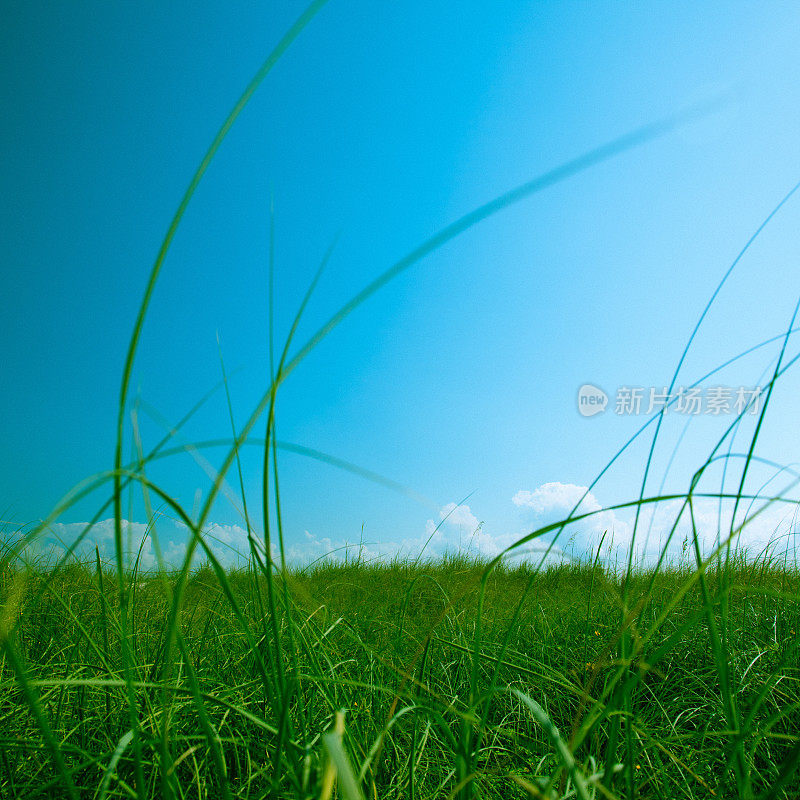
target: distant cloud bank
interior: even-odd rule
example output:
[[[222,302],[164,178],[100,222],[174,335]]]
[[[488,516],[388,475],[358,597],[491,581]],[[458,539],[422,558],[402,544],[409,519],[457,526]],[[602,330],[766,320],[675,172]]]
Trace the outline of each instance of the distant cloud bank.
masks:
[[[305,565],[318,560],[387,560],[397,557],[434,559],[447,554],[468,554],[489,559],[505,554],[508,559],[560,561],[598,556],[606,563],[624,564],[631,551],[639,564],[654,564],[665,546],[669,561],[692,559],[694,530],[703,554],[708,554],[730,535],[733,504],[703,497],[693,499],[691,515],[682,500],[670,500],[643,506],[637,523],[634,508],[606,509],[587,487],[570,483],[546,482],[533,489],[519,489],[511,499],[520,520],[516,530],[496,531],[467,504],[446,503],[435,518],[428,519],[422,532],[398,541],[373,541],[369,538],[337,539],[307,531],[285,543],[286,560],[293,565]],[[792,503],[763,503],[752,506],[742,501],[737,511],[735,527],[745,523],[735,542],[753,558],[768,553],[797,563],[795,509]],[[152,527],[139,522],[123,521],[124,560],[129,567],[136,563],[146,572],[156,569],[160,560],[170,568],[184,563],[190,534],[185,524],[160,516]],[[86,523],[53,523],[27,551],[27,555],[52,561],[60,557],[83,536],[73,550],[79,559],[94,558],[95,547],[104,561],[114,562],[114,519],[104,519],[86,531]],[[250,547],[246,526],[215,524],[207,525],[202,538],[208,550],[226,568],[244,564],[249,559]],[[587,514],[585,518],[566,524],[557,537],[556,531],[530,536],[539,529],[562,522],[577,507],[576,515]],[[254,530],[253,537],[263,558],[263,533]],[[198,546],[193,558],[197,564],[206,559],[205,550]],[[280,557],[273,542],[273,559]]]

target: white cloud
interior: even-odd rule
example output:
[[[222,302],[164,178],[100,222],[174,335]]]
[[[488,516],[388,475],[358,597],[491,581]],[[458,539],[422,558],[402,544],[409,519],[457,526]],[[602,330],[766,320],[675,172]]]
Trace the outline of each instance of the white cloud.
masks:
[[[306,530],[302,545],[290,547],[287,553],[288,560],[298,563],[308,563],[321,558],[329,558],[333,560],[355,559],[359,557],[363,560],[387,560],[397,557],[413,559],[421,555],[426,559],[434,559],[447,555],[462,554],[492,559],[502,554],[523,536],[524,533],[492,533],[469,505],[450,502],[439,508],[438,520],[428,519],[424,531],[418,536],[409,537],[393,542],[368,542],[364,545],[357,542],[335,541],[328,537],[317,537]],[[511,551],[509,558],[515,560],[525,559],[537,562],[542,559],[548,543],[534,542]],[[553,547],[547,557],[547,563],[561,562],[565,557],[558,547]]]
[[[547,526],[558,524],[574,511],[573,517],[588,514],[586,518],[567,524],[562,531],[555,530],[542,535],[542,542],[556,541],[556,546],[571,557],[583,557],[596,550],[601,540],[606,544],[612,541],[618,546],[625,541],[630,541],[630,524],[625,518],[602,506],[595,495],[585,486],[555,481],[542,484],[533,490],[519,490],[512,498],[512,503],[521,510],[524,522],[528,525],[527,534]]]
[[[472,532],[476,531],[482,524],[472,512],[469,506],[464,504],[461,505],[451,502],[441,508],[439,513],[441,521],[446,521],[446,524],[464,528]]]
[[[643,507],[637,531],[635,551],[644,561],[654,561],[667,546],[667,554],[674,558],[680,555],[693,557],[695,534],[702,556],[706,557],[733,535],[731,546],[747,553],[749,558],[762,557],[767,550],[774,555],[785,554],[791,561],[796,561],[793,516],[793,505],[784,503],[758,504],[752,508],[742,502],[733,521],[734,502],[728,499],[721,504],[716,499],[699,497],[692,500],[692,515],[682,500],[673,500]]]
[[[543,484],[533,490],[519,490],[511,500],[523,513],[532,530],[561,522],[584,497],[575,515],[590,513],[586,518],[567,524],[557,539],[557,545],[573,556],[584,557],[595,552],[604,534],[601,560],[624,564],[631,549],[637,562],[646,564],[655,562],[664,550],[669,561],[692,558],[695,533],[703,557],[708,556],[718,544],[730,535],[733,503],[726,500],[721,506],[717,499],[700,497],[693,499],[694,527],[690,515],[682,500],[677,499],[642,505],[637,523],[635,507],[614,510],[602,506],[595,495],[582,486],[553,482]],[[741,531],[733,541],[734,546],[747,550],[750,558],[760,555],[769,547],[774,555],[789,552],[789,558],[795,560],[791,521],[793,505],[777,504],[749,509],[743,502],[737,510],[734,530],[742,526]],[[546,534],[550,540],[554,534]]]
[[[391,542],[340,540],[306,531],[299,540],[287,541],[286,556],[290,564],[308,564],[318,559],[351,560],[387,560],[396,557],[415,558],[421,554],[430,559],[457,552],[491,559],[507,552],[506,559],[539,561],[549,546],[548,563],[571,558],[584,558],[596,552],[602,537],[601,561],[624,565],[634,539],[635,508],[613,510],[602,506],[597,496],[582,486],[555,481],[516,492],[511,500],[520,517],[516,530],[495,532],[468,504],[447,503],[440,508],[436,519],[429,519],[420,534]],[[643,506],[636,528],[634,556],[639,563],[654,563],[665,547],[669,561],[693,559],[693,531],[688,510],[682,511],[682,500],[672,500]],[[775,557],[788,553],[788,559],[797,564],[794,506],[782,502],[750,509],[743,503],[737,511],[736,527],[748,519],[735,543],[755,558],[769,548]],[[699,497],[693,500],[694,521],[701,552],[706,556],[730,532],[732,503],[720,505],[716,499]],[[249,555],[248,534],[243,526],[212,523],[204,530],[204,542],[225,568],[242,563]],[[143,523],[123,521],[123,545],[126,565],[131,566],[138,555],[140,568],[148,572],[157,568],[156,543],[153,530]],[[182,564],[187,552],[188,532],[186,526],[168,517],[157,518],[156,531],[164,563],[173,568]],[[27,552],[53,561],[84,532],[87,523],[54,523]],[[95,546],[106,563],[114,563],[114,519],[106,519],[94,524],[74,551],[79,559],[94,560]],[[586,518],[567,524],[556,540],[554,530],[518,546],[529,533],[560,522],[581,502],[577,513],[589,513]],[[194,557],[195,564],[205,560],[203,549],[198,547]],[[262,534],[256,534],[257,545],[263,554]],[[273,542],[273,560],[278,560],[277,548]],[[673,526],[676,531],[666,544]]]
[[[490,557],[497,555],[499,549],[492,536],[486,533],[484,525],[472,511],[469,505],[451,502],[440,508],[438,523],[431,519],[427,520],[425,540],[421,542],[411,539],[404,542],[407,549],[412,552],[425,548],[425,555],[442,555],[446,552],[468,552]]]
[[[97,522],[90,527],[87,522],[53,523],[26,548],[25,555],[51,561],[61,558],[72,546],[75,558],[94,561],[96,547],[103,562],[112,563],[116,561],[115,544],[115,521],[110,518]],[[157,551],[159,547],[163,561],[168,568],[180,566],[185,559],[189,534],[187,526],[168,517],[157,517],[154,527],[138,522],[122,521],[122,536],[124,563],[130,568],[138,561],[139,570],[148,571],[156,569],[158,565]],[[249,550],[246,530],[239,525],[221,525],[214,523],[205,528],[203,539],[214,556],[224,566],[229,567],[246,560]],[[198,563],[206,558],[203,549],[198,546],[193,561]]]
[[[601,507],[594,495],[588,492],[587,487],[579,486],[571,483],[549,482],[541,485],[533,491],[521,490],[514,495],[512,502],[517,506],[531,508],[538,514],[554,511],[562,511],[569,512],[581,501],[580,513],[595,511]]]

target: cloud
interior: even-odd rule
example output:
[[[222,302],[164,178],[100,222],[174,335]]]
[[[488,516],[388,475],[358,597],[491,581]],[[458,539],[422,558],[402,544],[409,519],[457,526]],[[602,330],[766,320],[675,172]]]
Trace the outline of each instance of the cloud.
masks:
[[[422,556],[429,560],[457,554],[492,559],[504,553],[523,537],[528,531],[507,532],[492,532],[469,505],[450,502],[440,508],[436,519],[428,519],[422,534],[393,542],[368,542],[364,544],[333,540],[328,537],[318,537],[306,530],[302,546],[289,548],[287,555],[290,561],[297,560],[305,564],[321,558],[337,560],[360,558],[364,560],[389,560],[396,557],[413,559]],[[538,564],[544,557],[547,563],[560,563],[566,559],[559,547],[551,547],[546,555],[548,542],[534,541],[513,549],[505,559],[514,561],[528,560]],[[552,486],[568,486],[560,483]]]
[[[544,483],[532,490],[519,490],[512,498],[512,503],[522,511],[522,520],[528,524],[528,534],[547,526],[558,524],[574,511],[574,516],[589,514],[586,518],[570,523],[560,532],[556,530],[542,535],[542,541],[553,542],[572,557],[583,557],[596,550],[601,540],[605,543],[613,540],[617,545],[630,540],[630,522],[610,509],[604,509],[594,494],[585,486],[555,481]]]
[[[586,518],[567,524],[556,540],[559,547],[572,556],[583,557],[597,553],[602,539],[601,561],[625,563],[630,552],[639,564],[654,564],[664,552],[671,562],[693,557],[695,535],[702,557],[707,557],[734,531],[733,545],[753,558],[768,551],[775,555],[788,553],[787,557],[796,561],[794,550],[793,506],[782,503],[762,504],[749,508],[745,502],[740,505],[733,520],[734,502],[704,497],[693,498],[691,515],[682,498],[642,505],[637,522],[635,508],[611,509],[604,507],[587,487],[550,481],[532,490],[520,490],[512,498],[513,504],[519,508],[532,530],[561,522],[581,502],[576,514],[592,514]],[[555,534],[550,532],[545,538],[551,541]]]
[[[512,532],[494,532],[476,516],[467,504],[459,505],[451,502],[440,508],[438,525],[431,518],[427,522],[424,540],[411,538],[404,541],[406,551],[415,555],[423,551],[426,556],[436,558],[447,553],[451,554],[458,553],[492,559],[502,554],[523,537],[526,531]],[[539,542],[532,542],[515,549],[509,556],[514,559],[541,559],[546,546]],[[560,552],[555,547],[548,556],[548,561],[563,560]]]
[[[484,524],[472,511],[469,505],[451,502],[440,508],[438,523],[431,519],[427,520],[424,541],[416,539],[407,539],[404,543],[407,550],[415,555],[424,551],[425,555],[433,557],[451,553],[463,553],[492,558],[499,554],[503,548],[496,538],[484,529]]]
[[[746,502],[739,505],[734,519],[734,502],[726,499],[721,504],[716,498],[693,498],[691,512],[682,500],[676,499],[643,507],[633,550],[644,562],[653,562],[665,548],[668,557],[693,557],[695,535],[702,556],[706,557],[729,539],[732,547],[752,559],[770,553],[774,556],[786,556],[790,561],[797,562],[794,510],[793,504],[760,502],[751,507]]]
[[[527,507],[532,509],[538,514],[554,511],[562,511],[569,512],[583,499],[579,513],[595,511],[602,508],[594,496],[588,492],[588,488],[569,483],[549,482],[541,485],[533,491],[520,490],[513,496],[512,501],[517,507]]]
[[[427,559],[460,553],[491,558],[499,554],[507,544],[485,531],[484,524],[468,505],[451,502],[440,507],[437,520],[428,519],[423,532],[418,535],[391,542],[357,542],[335,541],[328,537],[318,537],[306,530],[302,545],[290,547],[287,554],[290,561],[294,560],[306,563],[322,558],[339,560],[360,558],[367,561],[400,558],[412,559],[422,556]]]
[[[460,505],[452,502],[447,504],[440,509],[440,519],[450,525],[464,528],[472,532],[476,531],[482,524],[472,512],[469,506],[464,504]]]
[[[51,562],[61,558],[71,547],[77,559],[94,561],[96,549],[104,563],[116,563],[114,519],[109,518],[90,525],[85,522],[53,523],[36,538],[25,550],[25,557]],[[138,563],[139,570],[150,571],[158,568],[160,548],[162,561],[169,568],[180,567],[186,556],[190,530],[183,524],[166,517],[158,517],[153,526],[122,519],[123,562],[129,568]],[[206,527],[203,533],[203,540],[216,559],[225,567],[234,566],[246,560],[249,553],[247,531],[239,525],[222,525],[214,523]],[[203,548],[197,547],[192,563],[199,563],[205,559]]]
[[[539,562],[548,547],[547,563],[558,563],[568,559],[594,557],[598,552],[603,563],[624,565],[631,550],[639,564],[654,564],[664,550],[671,562],[694,559],[694,535],[705,558],[730,534],[734,504],[706,497],[693,498],[693,520],[680,498],[643,506],[637,524],[633,508],[610,510],[587,487],[556,481],[517,491],[510,500],[519,517],[517,524],[495,531],[469,505],[452,502],[443,505],[418,534],[396,541],[346,540],[305,531],[299,539],[286,541],[286,560],[292,565],[305,565],[320,559],[373,561],[399,558],[435,558],[458,553],[490,559],[505,553],[505,559]],[[733,543],[753,558],[767,552],[797,564],[800,540],[796,535],[795,506],[783,502],[750,506],[743,502],[736,512],[733,528],[743,527]],[[168,517],[157,517],[155,529],[142,523],[123,520],[123,551],[125,564],[131,567],[138,557],[140,570],[151,571],[158,567],[158,548],[165,564],[172,569],[183,564],[190,534],[186,526]],[[115,563],[114,519],[98,521],[85,533],[86,523],[53,523],[26,552],[27,556],[53,562],[83,534],[74,554],[80,559],[94,561],[96,547],[105,563]],[[205,528],[203,540],[219,562],[226,568],[245,563],[250,551],[247,531],[243,526],[213,523]],[[558,537],[554,529],[519,546],[524,537],[546,526],[560,523],[580,503],[578,512],[590,515],[566,525]],[[197,548],[193,561],[196,565],[206,559],[202,548]],[[263,556],[262,534],[256,534],[257,543]],[[273,543],[273,560],[278,560],[277,548]]]

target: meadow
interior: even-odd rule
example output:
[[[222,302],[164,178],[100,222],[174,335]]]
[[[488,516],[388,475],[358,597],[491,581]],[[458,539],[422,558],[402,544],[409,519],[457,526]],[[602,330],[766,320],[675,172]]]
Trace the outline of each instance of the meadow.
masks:
[[[225,120],[187,189],[154,261],[121,373],[114,466],[78,486],[42,522],[3,532],[0,549],[0,796],[18,798],[356,798],[781,798],[800,797],[800,675],[798,653],[800,571],[784,540],[754,553],[740,546],[741,532],[767,506],[790,502],[796,473],[768,464],[791,481],[781,492],[749,491],[761,427],[776,383],[797,358],[785,358],[797,311],[783,333],[746,351],[777,343],[781,352],[765,380],[765,399],[743,452],[732,449],[745,412],[734,419],[682,494],[648,496],[645,492],[664,413],[652,416],[637,434],[653,434],[638,496],[625,506],[635,513],[660,502],[678,503],[685,547],[676,557],[665,540],[660,560],[635,561],[633,544],[615,560],[598,550],[554,558],[484,559],[458,552],[437,559],[411,556],[366,561],[358,549],[301,566],[286,561],[280,502],[275,411],[279,387],[319,343],[384,286],[471,227],[550,186],[663,135],[703,112],[697,109],[637,129],[517,186],[457,219],[388,267],[298,346],[294,339],[330,253],[324,258],[283,344],[273,349],[273,297],[269,297],[271,381],[244,426],[236,427],[224,364],[220,363],[231,423],[227,454],[215,468],[206,493],[191,512],[148,475],[152,460],[191,448],[175,436],[205,398],[149,452],[130,425],[131,388],[138,345],[159,275],[186,208],[230,128],[271,69],[325,2],[315,0],[269,55]],[[184,562],[145,571],[126,557],[123,500],[128,489],[140,491],[150,533],[165,512],[188,530]],[[250,550],[237,568],[223,567],[205,536],[215,504],[231,476],[238,486]],[[54,558],[42,558],[35,542],[78,502],[103,490],[107,499],[81,534]],[[261,509],[248,511],[239,452],[257,430],[264,433]],[[509,549],[554,540],[592,515],[578,504],[565,519],[531,532]],[[719,538],[711,548],[695,523],[697,498],[720,501]],[[686,354],[718,292],[749,246],[800,185],[784,197],[745,245],[711,297],[690,337],[668,389],[673,390]],[[113,559],[85,555],[94,522],[114,518]],[[701,479],[722,461],[726,469],[719,489],[700,491]],[[729,529],[722,519],[722,502],[733,507]],[[362,477],[393,485],[362,469]]]
[[[180,576],[129,575],[124,627],[115,573],[99,562],[66,566],[57,571],[7,571],[3,577],[5,630],[16,619],[12,660],[7,649],[0,674],[0,785],[6,797],[66,797],[68,780],[79,797],[660,797],[796,797],[800,786],[795,770],[800,714],[798,642],[800,573],[770,559],[732,559],[726,569],[700,573],[685,564],[632,576],[614,575],[594,561],[565,563],[539,571],[525,565],[494,568],[462,556],[428,563],[323,562],[267,580],[257,567],[217,575],[208,565],[188,575],[176,629],[165,626]],[[619,655],[627,637],[628,656]]]

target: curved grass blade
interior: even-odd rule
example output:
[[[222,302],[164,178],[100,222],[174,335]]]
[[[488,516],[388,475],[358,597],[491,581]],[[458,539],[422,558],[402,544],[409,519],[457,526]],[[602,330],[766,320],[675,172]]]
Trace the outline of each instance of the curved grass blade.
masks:
[[[531,714],[543,729],[558,755],[564,768],[572,781],[577,797],[581,800],[591,800],[587,783],[581,771],[575,761],[571,751],[560,735],[558,730],[542,707],[535,701],[522,692],[516,689],[511,689],[512,693],[527,707]]]

